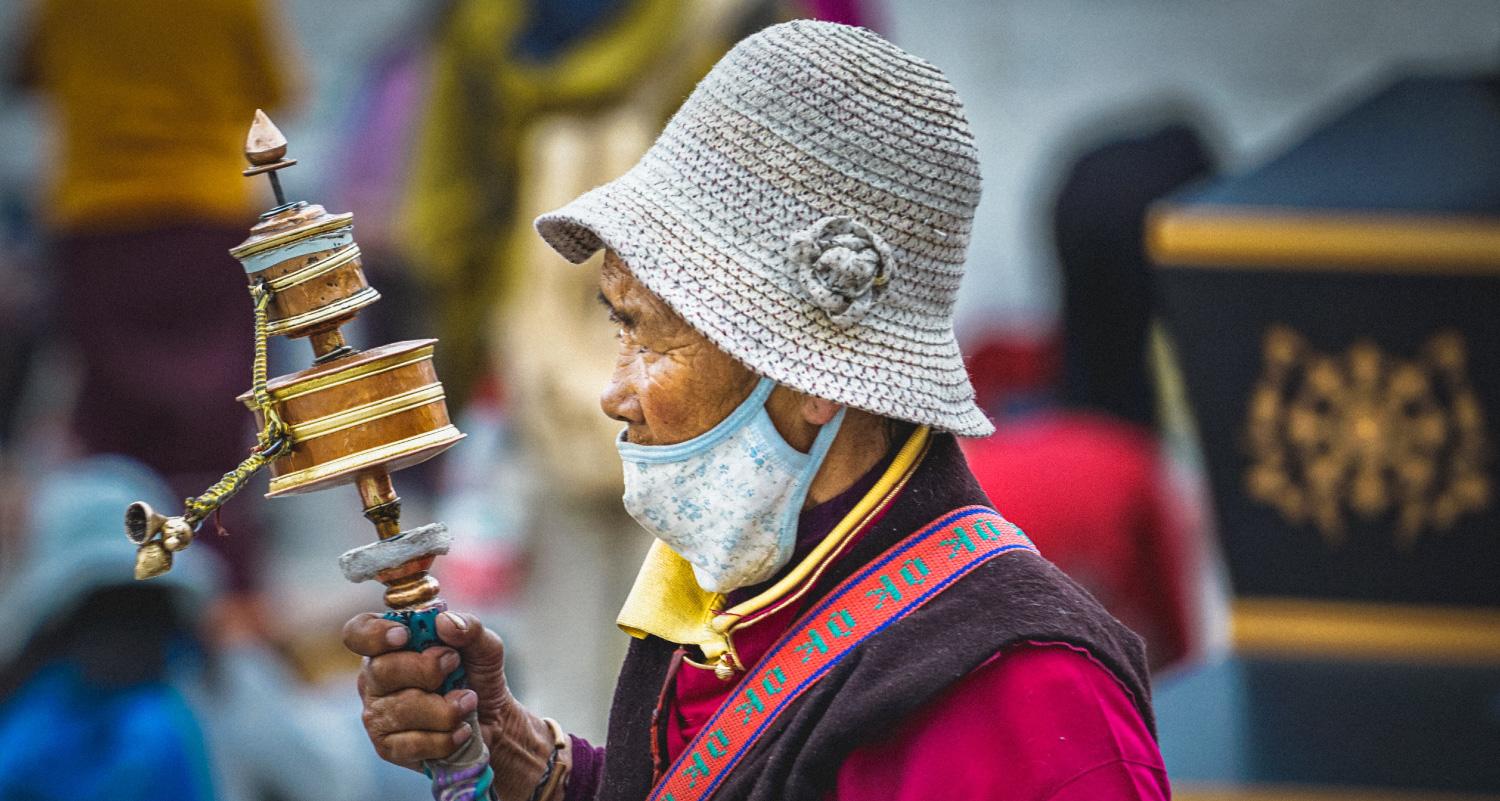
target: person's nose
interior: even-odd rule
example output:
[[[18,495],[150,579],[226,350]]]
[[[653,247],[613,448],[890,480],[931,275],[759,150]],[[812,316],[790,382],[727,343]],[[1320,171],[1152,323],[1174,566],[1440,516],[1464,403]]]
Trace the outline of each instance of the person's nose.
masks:
[[[622,364],[617,367],[608,380],[600,396],[600,405],[604,414],[610,418],[629,425],[642,423],[640,408],[634,389],[634,382],[630,380],[626,366]]]

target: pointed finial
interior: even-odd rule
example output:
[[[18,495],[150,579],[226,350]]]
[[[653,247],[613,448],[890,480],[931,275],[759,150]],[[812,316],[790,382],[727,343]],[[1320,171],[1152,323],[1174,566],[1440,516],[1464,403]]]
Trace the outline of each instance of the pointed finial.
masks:
[[[276,171],[296,164],[297,160],[285,158],[288,147],[287,139],[263,110],[257,109],[246,138],[245,155],[251,166],[242,172],[247,177],[263,173],[267,175],[277,202],[276,211],[288,206]]]
[[[246,139],[245,154],[248,161],[255,166],[267,165],[280,160],[286,155],[288,144],[286,138],[263,110],[257,109]]]

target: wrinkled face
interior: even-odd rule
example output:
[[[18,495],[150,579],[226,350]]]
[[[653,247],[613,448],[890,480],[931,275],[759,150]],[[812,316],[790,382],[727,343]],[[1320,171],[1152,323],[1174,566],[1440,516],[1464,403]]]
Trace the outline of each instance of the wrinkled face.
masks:
[[[638,445],[667,445],[683,442],[708,431],[737,407],[753,391],[758,377],[695,330],[631,274],[622,260],[611,251],[607,252],[600,276],[600,298],[619,327],[617,364],[602,394],[601,406],[606,415],[627,424],[626,440]]]

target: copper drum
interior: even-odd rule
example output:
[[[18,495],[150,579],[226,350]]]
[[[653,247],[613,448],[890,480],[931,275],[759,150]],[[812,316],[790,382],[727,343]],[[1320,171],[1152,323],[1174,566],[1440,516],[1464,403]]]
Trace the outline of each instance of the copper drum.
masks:
[[[329,215],[318,205],[303,205],[280,213],[255,226],[249,239],[229,252],[244,265],[249,282],[264,280],[273,294],[269,310],[268,334],[274,336],[300,337],[335,329],[355,316],[358,310],[379,300],[380,294],[368,285],[361,267],[360,251],[352,236],[352,214]]]
[[[354,481],[360,473],[378,468],[391,472],[425,461],[452,446],[465,436],[450,423],[443,388],[437,378],[432,361],[434,338],[394,343],[357,353],[268,382],[274,406],[291,431],[292,445],[290,452],[270,463],[270,497],[304,493]],[[253,409],[250,392],[238,398]]]

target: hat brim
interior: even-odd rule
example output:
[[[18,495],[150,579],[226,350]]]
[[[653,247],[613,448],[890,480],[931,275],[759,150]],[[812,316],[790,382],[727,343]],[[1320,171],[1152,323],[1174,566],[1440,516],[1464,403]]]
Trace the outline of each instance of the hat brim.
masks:
[[[640,164],[630,172],[535,220],[536,231],[561,257],[579,265],[603,248],[614,251],[641,282],[709,340],[757,373],[797,390],[886,417],[926,425],[963,436],[978,437],[990,435],[995,428],[974,402],[973,392],[951,324],[924,329],[879,305],[855,327],[837,326],[817,307],[783,288],[786,265],[785,242],[770,242],[722,223],[744,209],[731,209],[723,198],[699,197],[693,205],[673,193],[657,191],[655,185],[672,177],[652,175]],[[717,241],[706,241],[699,222],[719,221]]]

